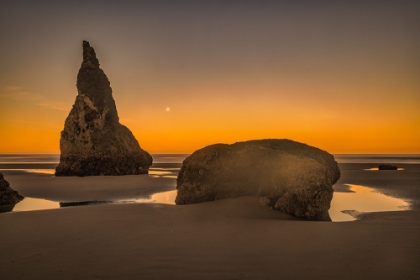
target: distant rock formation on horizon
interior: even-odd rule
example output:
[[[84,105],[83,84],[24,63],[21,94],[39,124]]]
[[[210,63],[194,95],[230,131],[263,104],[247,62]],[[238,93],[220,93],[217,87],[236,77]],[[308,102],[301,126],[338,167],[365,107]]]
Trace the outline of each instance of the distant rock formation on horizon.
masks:
[[[196,151],[184,160],[177,179],[177,190],[176,204],[187,204],[204,202],[243,196],[260,196],[265,205],[303,219],[314,220],[330,220],[328,212],[333,195],[333,186],[340,177],[340,171],[337,163],[332,155],[320,149],[286,139],[268,139],[234,143],[233,145],[222,144],[211,145]]]
[[[25,198],[19,194],[18,192],[13,190],[5,179],[2,173],[0,173],[0,212],[7,212],[12,211],[13,207],[19,202]]]
[[[101,68],[95,52],[87,41],[83,41],[83,61],[77,77],[77,86],[78,94],[75,102],[65,122],[64,129],[61,133],[60,146],[61,153],[60,162],[56,169],[55,176],[61,176],[119,175],[147,174],[149,168],[152,164],[152,158],[149,153],[143,150],[129,129],[119,123],[119,119],[109,80]]]

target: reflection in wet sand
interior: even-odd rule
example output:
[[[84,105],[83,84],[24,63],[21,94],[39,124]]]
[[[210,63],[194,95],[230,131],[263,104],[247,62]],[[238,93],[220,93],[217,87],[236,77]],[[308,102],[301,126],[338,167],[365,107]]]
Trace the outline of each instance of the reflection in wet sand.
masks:
[[[157,193],[153,195],[152,196],[150,200],[152,201],[150,202],[167,204],[175,205],[175,199],[177,194],[177,190],[173,190],[174,191],[163,192],[161,193]]]
[[[356,220],[355,216],[359,213],[364,212],[373,212],[394,211],[405,210],[409,208],[409,203],[397,198],[387,196],[367,187],[358,185],[347,184],[352,192],[334,192],[333,198],[329,212],[332,221],[351,221]]]
[[[49,200],[34,198],[25,197],[22,201],[16,204],[13,210],[14,212],[29,211],[42,210],[51,209],[55,209],[60,207],[58,202],[54,202]]]
[[[172,174],[172,172],[166,171],[153,170],[149,170],[149,175],[167,175]]]
[[[65,207],[82,206],[92,205],[103,204],[112,203],[112,201],[77,201],[73,202],[59,202],[59,206],[62,208]]]
[[[379,171],[379,168],[378,167],[375,167],[371,168],[364,169],[362,170],[373,171]],[[405,169],[404,168],[397,168],[397,171],[401,171]],[[396,171],[394,170],[380,170],[383,171]]]
[[[333,198],[329,212],[331,218],[333,222],[344,221],[355,221],[357,214],[364,212],[375,212],[390,211],[405,210],[409,208],[409,203],[397,198],[387,196],[378,192],[373,189],[363,186],[346,184],[349,188],[349,192],[334,192]],[[52,209],[63,207],[100,204],[109,203],[158,203],[175,205],[175,200],[177,193],[176,189],[171,191],[157,193],[148,198],[131,199],[114,201],[95,201],[55,202],[43,199],[31,198],[27,197],[19,203],[4,210],[17,212],[24,211],[28,211]]]
[[[18,168],[16,169],[8,168],[6,169],[0,169],[0,171],[4,172],[5,171],[14,171],[21,172],[32,173],[45,174],[54,175],[55,173],[55,169],[22,169]]]

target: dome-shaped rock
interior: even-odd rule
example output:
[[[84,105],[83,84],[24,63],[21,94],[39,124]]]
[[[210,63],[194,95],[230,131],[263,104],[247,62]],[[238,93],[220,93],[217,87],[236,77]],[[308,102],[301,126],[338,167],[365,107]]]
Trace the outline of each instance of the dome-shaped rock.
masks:
[[[239,142],[231,145],[223,144],[210,145],[195,152],[184,160],[177,179],[177,191],[176,204],[184,204],[197,203],[241,196],[260,196],[266,198],[267,204],[278,210],[303,218],[313,220],[329,220],[328,212],[333,194],[332,186],[340,178],[340,172],[337,163],[332,155],[320,149],[289,140],[267,139],[269,140],[256,140],[245,142]]]

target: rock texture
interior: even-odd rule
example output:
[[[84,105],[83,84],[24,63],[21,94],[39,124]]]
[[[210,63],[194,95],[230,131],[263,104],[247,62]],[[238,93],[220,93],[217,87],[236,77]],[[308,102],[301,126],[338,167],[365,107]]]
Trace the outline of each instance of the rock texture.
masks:
[[[261,202],[276,209],[301,218],[313,220],[329,220],[328,212],[333,194],[332,186],[340,178],[340,171],[337,164],[332,155],[317,148],[289,140],[269,139],[235,143],[231,145],[219,144],[208,146],[195,152],[184,160],[177,179],[177,191],[176,204],[185,204],[196,203],[249,195],[262,197]]]
[[[397,170],[398,168],[397,166],[386,164],[382,164],[378,166],[378,170]]]
[[[2,173],[0,173],[0,212],[9,211],[13,210],[13,206],[25,198],[20,195],[18,193],[18,192],[10,188],[9,184],[4,178]]]
[[[65,122],[64,129],[61,133],[60,146],[61,151],[60,162],[56,169],[55,176],[117,175],[146,174],[153,161],[151,155],[140,148],[139,144],[129,129],[119,123],[119,119],[110,84],[107,77],[101,68],[95,52],[88,42],[83,41],[83,61],[77,77],[77,86],[78,94],[75,102]]]

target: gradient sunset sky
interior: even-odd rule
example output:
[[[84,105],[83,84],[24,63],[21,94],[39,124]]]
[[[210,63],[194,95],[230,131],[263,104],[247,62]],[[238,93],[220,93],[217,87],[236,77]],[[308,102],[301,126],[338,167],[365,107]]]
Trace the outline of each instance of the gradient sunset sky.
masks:
[[[231,143],[244,140],[268,138],[286,138],[313,145],[332,153],[420,153],[420,1],[13,1],[1,0],[0,6],[0,153],[59,153],[60,133],[77,94],[76,77],[82,61],[82,41],[87,40],[95,50],[102,68],[110,81],[121,122],[132,131],[143,149],[151,153],[189,153],[212,143]]]

